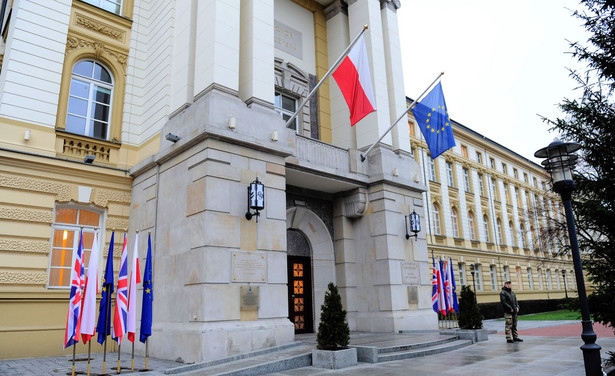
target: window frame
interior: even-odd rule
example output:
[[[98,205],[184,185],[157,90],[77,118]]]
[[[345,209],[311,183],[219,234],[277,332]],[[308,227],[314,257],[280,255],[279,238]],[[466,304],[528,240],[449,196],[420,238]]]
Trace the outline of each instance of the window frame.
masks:
[[[459,218],[457,210],[455,206],[451,207],[451,222],[453,233],[453,237],[456,238],[460,238],[459,220],[457,219]]]
[[[297,110],[298,103],[298,99],[294,96],[279,90],[274,91],[274,109],[280,116],[285,124],[292,116]],[[299,126],[300,120],[299,122],[300,113],[293,120],[293,122],[286,128],[290,129],[294,129],[296,134],[300,134]],[[285,98],[291,100],[294,106],[294,110],[290,110],[283,107],[283,99]],[[288,116],[288,119],[285,119],[285,116]],[[294,128],[290,126],[294,124]]]
[[[452,162],[446,161],[445,163],[447,175],[447,181],[448,187],[455,188],[456,188],[454,174],[454,163]]]
[[[472,193],[471,187],[470,172],[468,168],[464,167],[462,169],[463,175],[465,192],[470,193]]]
[[[441,231],[441,219],[439,206],[435,201],[432,205],[432,219],[434,223],[434,235],[439,235],[439,236],[443,235]]]
[[[476,241],[476,231],[474,218],[474,214],[472,211],[468,211],[468,226],[469,228],[470,238],[472,241]]]
[[[81,0],[81,1],[113,14],[115,14],[119,16],[121,16],[123,11],[124,1],[122,0]],[[117,12],[116,11],[112,11],[103,6],[103,4],[112,3],[113,3],[117,4],[119,1],[119,8]],[[98,3],[98,6],[97,4],[93,3]]]
[[[434,182],[438,182],[437,176],[437,172],[436,165],[433,159],[428,155],[427,158],[428,162],[426,163],[428,164],[429,180]]]
[[[487,214],[483,214],[483,229],[485,233],[486,243],[491,243],[490,229],[489,222],[489,218]]]

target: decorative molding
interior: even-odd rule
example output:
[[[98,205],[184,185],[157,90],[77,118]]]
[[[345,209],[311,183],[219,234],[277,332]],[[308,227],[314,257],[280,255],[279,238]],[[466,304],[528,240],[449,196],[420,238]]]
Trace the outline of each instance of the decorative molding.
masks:
[[[106,146],[105,143],[94,140],[85,141],[77,138],[75,138],[62,134],[57,137],[63,139],[63,143],[62,154],[82,160],[87,155],[95,155],[97,164],[98,162],[110,163],[110,147]]]
[[[18,208],[0,207],[0,219],[12,220],[19,221],[36,222],[43,223],[53,223],[53,212],[49,210],[50,211],[28,209]]]
[[[131,196],[129,192],[116,191],[104,189],[94,188],[92,194],[92,203],[100,207],[107,207],[109,201],[127,204],[130,204]]]
[[[14,272],[0,271],[0,284],[23,285],[38,285],[45,286],[48,280],[48,276],[46,272]]]
[[[116,52],[109,48],[105,46],[102,42],[96,41],[92,41],[77,37],[73,36],[68,36],[67,41],[66,47],[65,56],[75,50],[79,48],[89,48],[94,50],[94,55],[98,58],[104,54],[108,55],[114,59],[119,63],[125,73],[126,71],[128,55]]]
[[[15,240],[0,239],[0,251],[22,252],[35,253],[41,253],[48,254],[50,250],[50,242],[35,241]]]
[[[105,224],[107,230],[114,229],[119,232],[122,231],[120,232],[126,231],[129,227],[129,220],[127,219],[115,218],[108,218]]]
[[[364,215],[367,209],[369,202],[367,191],[365,188],[357,188],[348,196],[343,198],[343,202],[342,211],[344,217],[351,218],[358,218]]]
[[[125,32],[122,31],[109,25],[92,19],[81,14],[76,13],[75,16],[75,24],[84,28],[89,29],[114,39],[121,41],[125,40]]]
[[[50,193],[55,194],[58,201],[65,202],[69,201],[71,196],[71,190],[69,184],[64,184],[29,178],[16,176],[0,175],[0,187],[10,188],[45,193]]]

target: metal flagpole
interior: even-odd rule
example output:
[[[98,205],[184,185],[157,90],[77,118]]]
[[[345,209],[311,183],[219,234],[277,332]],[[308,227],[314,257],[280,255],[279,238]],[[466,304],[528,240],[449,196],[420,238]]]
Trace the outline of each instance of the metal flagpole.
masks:
[[[75,360],[76,348],[76,344],[73,344],[73,353],[72,370],[72,376],[75,376]]]
[[[368,148],[364,154],[361,154],[361,161],[364,162],[368,153],[375,147],[375,145],[379,143],[391,130],[404,116],[407,116],[408,111],[410,111],[415,105],[433,86],[441,77],[445,72],[441,72],[436,78],[419,97],[416,98],[405,110],[397,119],[380,137],[377,141]]]
[[[430,214],[430,201],[429,190],[428,188],[425,192],[426,202],[426,213],[429,232],[430,240],[433,245],[433,239],[432,234]],[[422,148],[418,148],[421,155],[422,167],[424,180],[427,187],[429,187],[429,182],[426,175],[425,168],[426,168],[423,153],[424,155],[424,149]],[[432,252],[432,257],[433,255],[433,250]]]
[[[148,338],[146,338],[146,348],[145,365],[145,370],[148,370],[148,365],[147,367],[148,359]]]
[[[122,344],[118,344],[118,353],[117,370],[117,374],[120,374],[121,372],[120,363],[121,345]],[[116,302],[117,304],[117,301]]]
[[[90,368],[91,364],[90,364],[91,346],[91,338],[88,342],[88,358],[87,375],[89,376],[90,374]]]
[[[356,43],[363,33],[368,29],[368,25],[364,25],[363,30],[359,33],[334,64],[330,68],[317,84],[302,102],[294,114],[290,117],[285,125],[286,129],[290,124],[298,115],[298,114],[322,84],[339,64],[347,55],[351,49]]]
[[[131,371],[134,371],[134,342],[132,342],[132,352],[131,367]]]

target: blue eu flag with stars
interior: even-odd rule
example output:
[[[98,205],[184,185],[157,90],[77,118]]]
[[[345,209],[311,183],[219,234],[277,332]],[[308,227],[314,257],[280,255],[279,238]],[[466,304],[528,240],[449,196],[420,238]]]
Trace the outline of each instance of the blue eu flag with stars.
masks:
[[[147,257],[143,280],[143,288],[142,311],[140,331],[140,341],[145,343],[147,339],[152,333],[152,320],[153,286],[152,260],[151,249],[151,233],[148,236],[148,244]]]
[[[450,119],[448,113],[442,89],[441,83],[438,83],[431,92],[411,110],[419,126],[428,146],[432,159],[434,159],[450,148],[456,145],[454,138]]]

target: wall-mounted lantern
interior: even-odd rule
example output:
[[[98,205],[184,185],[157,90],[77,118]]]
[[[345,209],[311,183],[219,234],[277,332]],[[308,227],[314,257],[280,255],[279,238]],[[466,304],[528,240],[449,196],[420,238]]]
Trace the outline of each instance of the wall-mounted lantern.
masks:
[[[416,242],[418,235],[421,229],[420,226],[420,216],[413,209],[413,211],[409,216],[405,216],[406,226],[406,239],[408,239],[413,236],[414,237]],[[409,233],[413,233],[412,235]]]
[[[251,220],[252,216],[257,216],[256,220],[258,223],[258,218],[260,215],[259,211],[264,209],[264,185],[259,181],[258,177],[247,187],[248,199],[248,210],[245,216],[247,220]],[[252,214],[251,210],[256,211]]]

